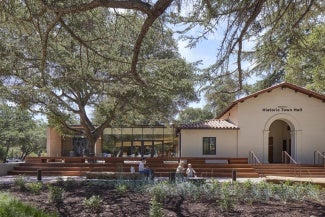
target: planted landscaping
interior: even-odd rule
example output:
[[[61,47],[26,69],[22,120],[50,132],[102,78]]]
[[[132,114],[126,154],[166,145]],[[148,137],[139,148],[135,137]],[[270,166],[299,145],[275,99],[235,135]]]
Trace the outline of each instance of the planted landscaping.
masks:
[[[242,182],[221,182],[217,180],[209,180],[205,183],[180,182],[176,183],[162,181],[153,183],[122,180],[95,180],[77,181],[70,178],[66,180],[60,179],[53,183],[47,184],[39,183],[27,183],[23,176],[19,176],[11,185],[1,185],[1,189],[16,200],[29,205],[45,213],[60,216],[151,216],[157,217],[162,216],[279,216],[283,217],[290,216],[325,216],[325,192],[321,187],[307,183],[301,184],[294,184],[290,182],[284,182],[277,184],[262,182],[255,183],[250,181]]]

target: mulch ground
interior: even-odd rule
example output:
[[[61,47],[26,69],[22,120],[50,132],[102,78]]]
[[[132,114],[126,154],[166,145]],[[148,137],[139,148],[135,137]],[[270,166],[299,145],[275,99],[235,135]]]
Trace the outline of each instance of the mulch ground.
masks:
[[[107,187],[78,183],[79,184],[65,189],[63,202],[59,204],[52,203],[49,199],[49,190],[46,188],[37,195],[27,191],[21,191],[12,185],[0,185],[0,191],[10,191],[12,195],[18,199],[47,212],[57,212],[61,216],[68,217],[109,216],[135,216],[139,217],[149,216],[150,208],[150,202],[152,198],[147,194],[131,191],[121,194],[111,187]],[[162,208],[163,216],[180,216],[202,217],[228,216],[254,216],[259,217],[263,216],[282,217],[296,217],[325,216],[325,191],[322,191],[319,200],[315,201],[291,202],[268,201],[258,202],[251,204],[237,204],[231,211],[223,211],[217,200],[209,200],[205,199],[195,200],[191,198],[175,197],[165,198]],[[101,209],[96,213],[92,212],[83,205],[83,200],[94,195],[99,195],[102,200]]]

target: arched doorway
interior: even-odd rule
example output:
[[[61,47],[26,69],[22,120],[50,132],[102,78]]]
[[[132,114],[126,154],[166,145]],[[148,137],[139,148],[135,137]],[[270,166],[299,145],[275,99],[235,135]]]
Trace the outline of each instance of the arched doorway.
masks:
[[[292,134],[291,132],[292,130],[290,126],[286,121],[282,120],[276,120],[270,125],[269,132],[268,153],[268,162],[271,163],[281,163],[282,161],[282,152],[285,151],[290,155],[291,155],[292,145],[292,140],[291,138]]]
[[[302,132],[300,123],[297,120],[292,114],[286,114],[282,113],[280,114],[276,114],[272,116],[266,121],[263,132],[263,156],[262,161],[266,163],[282,163],[282,151],[285,150],[290,154],[292,158],[298,162],[300,159],[299,150],[301,150],[301,132]]]

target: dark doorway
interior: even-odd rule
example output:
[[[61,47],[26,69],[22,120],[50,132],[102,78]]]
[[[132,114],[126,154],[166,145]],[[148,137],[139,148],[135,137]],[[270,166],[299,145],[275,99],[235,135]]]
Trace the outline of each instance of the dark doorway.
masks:
[[[273,137],[269,137],[269,140],[268,145],[269,143],[268,148],[268,161],[269,163],[273,163]]]
[[[269,163],[282,163],[282,152],[285,151],[290,155],[291,155],[291,131],[290,127],[287,122],[286,122],[282,120],[276,120],[271,124],[269,129],[270,131],[269,135],[268,148],[268,159]]]

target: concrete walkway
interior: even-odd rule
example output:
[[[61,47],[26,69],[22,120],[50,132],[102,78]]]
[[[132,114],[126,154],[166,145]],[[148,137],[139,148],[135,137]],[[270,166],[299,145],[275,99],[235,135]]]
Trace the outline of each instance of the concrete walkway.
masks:
[[[314,178],[292,177],[270,176],[266,176],[268,177],[254,178],[237,178],[236,181],[240,182],[244,182],[249,180],[253,182],[259,182],[264,181],[277,183],[279,182],[283,182],[288,180],[294,182],[300,182],[317,184],[325,187],[325,177],[323,178]],[[61,178],[65,181],[68,179],[72,179],[78,181],[82,181],[87,180],[87,178],[83,176],[79,177],[80,176],[42,176],[42,182],[45,183],[53,183],[57,181]],[[11,184],[20,176],[10,176],[6,175],[8,176],[0,176],[0,184]],[[24,176],[27,182],[36,182],[38,181],[36,176]],[[232,178],[217,178],[218,181],[223,182],[232,181]],[[157,177],[154,179],[158,181],[161,180],[168,180],[168,178],[164,177]],[[212,180],[212,178],[207,178],[207,180]]]
[[[61,177],[55,176],[42,176],[42,177],[41,181],[44,183],[53,183],[59,180],[59,178],[63,178],[61,179],[66,180],[69,178],[73,179],[74,180],[86,180],[86,177],[80,177],[72,176],[74,177],[60,176]],[[16,179],[20,176],[10,176],[6,175],[8,176],[0,176],[0,184],[10,184],[15,182],[15,178]],[[26,180],[26,182],[36,182],[38,181],[36,176],[23,176]]]
[[[71,179],[78,181],[88,180],[87,179],[87,178],[83,176],[79,177],[80,176],[42,176],[42,177],[41,181],[44,183],[52,183],[58,181],[60,177],[61,178],[64,180]],[[11,176],[7,175],[8,176],[0,176],[0,184],[9,184],[14,183],[15,179],[16,179],[20,176],[13,175],[15,176]],[[248,180],[252,181],[253,182],[258,182],[263,181],[266,179],[264,178],[237,178],[236,181],[240,182],[244,182]],[[38,181],[36,176],[23,176],[26,180],[28,182],[36,182]],[[217,180],[221,182],[232,181],[232,178],[217,178]],[[158,181],[161,180],[168,180],[168,178],[166,177],[157,177],[154,179]],[[207,180],[212,180],[212,178],[207,178]]]

